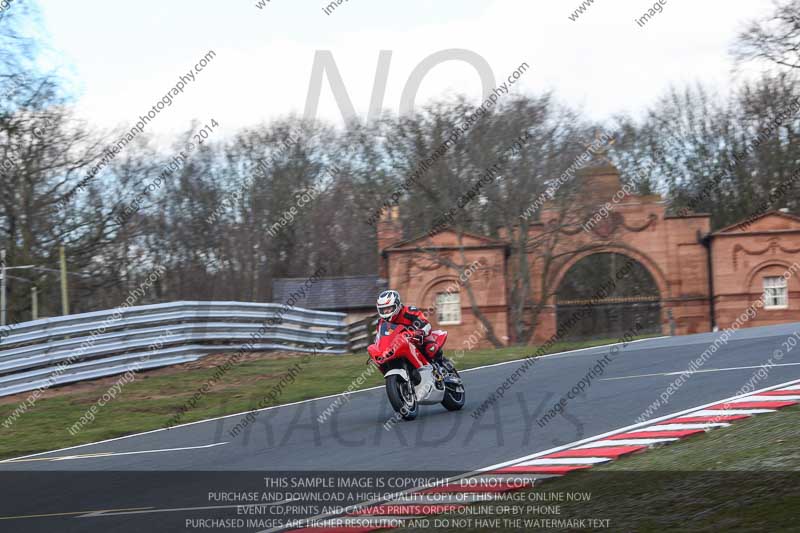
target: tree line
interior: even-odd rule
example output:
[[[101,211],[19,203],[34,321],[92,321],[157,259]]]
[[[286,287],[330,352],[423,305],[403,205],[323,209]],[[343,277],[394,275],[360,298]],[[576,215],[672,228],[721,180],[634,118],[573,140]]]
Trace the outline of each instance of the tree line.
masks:
[[[562,103],[554,92],[512,96],[484,116],[401,195],[391,196],[450,136],[472,107],[467,97],[442,99],[401,118],[387,113],[369,124],[354,123],[341,127],[291,116],[230,132],[223,124],[187,154],[185,148],[213,117],[200,117],[166,150],[146,134],[138,136],[88,183],[83,177],[103,158],[103,151],[118,132],[104,132],[76,117],[73,97],[60,79],[36,68],[36,42],[24,34],[26,6],[0,13],[0,242],[9,265],[42,265],[57,268],[59,246],[65,246],[69,270],[84,274],[70,278],[70,306],[74,313],[114,307],[155,268],[164,269],[164,276],[148,296],[151,301],[196,300],[270,301],[273,278],[304,277],[324,265],[328,276],[377,273],[376,229],[369,216],[390,202],[398,205],[405,237],[420,236],[441,225],[444,212],[449,228],[497,237],[506,229],[514,252],[552,249],[552,243],[530,242],[525,229],[538,218],[530,206],[545,194],[567,198],[575,180],[568,180],[554,192],[553,184],[583,155],[599,130],[615,138],[610,157],[622,172],[623,181],[642,194],[661,193],[674,213],[709,212],[715,229],[745,219],[766,209],[783,208],[800,215],[800,141],[800,90],[797,83],[800,0],[780,3],[769,17],[752,23],[733,43],[738,64],[757,63],[766,67],[760,76],[743,79],[732,76],[729,92],[719,94],[700,83],[664,92],[642,114],[614,116],[600,123],[590,120],[583,111]],[[35,283],[41,296],[40,316],[56,316],[61,308],[57,276],[18,270],[9,282],[10,318],[28,320],[32,309],[28,289]],[[529,314],[531,281],[523,263],[510,285],[518,340],[529,338],[537,320]],[[503,163],[491,182],[473,189],[483,173],[502,156]],[[509,154],[508,148],[523,136],[525,145]],[[470,201],[458,206],[458,199],[473,190]]]

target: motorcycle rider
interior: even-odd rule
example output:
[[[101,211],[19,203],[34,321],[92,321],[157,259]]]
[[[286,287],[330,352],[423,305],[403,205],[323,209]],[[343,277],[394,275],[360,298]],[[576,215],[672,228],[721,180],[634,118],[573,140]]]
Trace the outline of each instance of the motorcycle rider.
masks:
[[[441,361],[442,355],[441,350],[437,350],[435,342],[424,340],[430,333],[432,328],[424,313],[416,307],[403,305],[398,290],[387,290],[380,293],[377,299],[376,306],[380,319],[378,325],[378,330],[383,322],[406,326],[414,331],[413,343],[424,356],[412,361],[420,374],[422,380],[417,388],[423,391],[428,391],[422,394],[426,396],[433,386],[433,368],[431,364],[432,360]]]

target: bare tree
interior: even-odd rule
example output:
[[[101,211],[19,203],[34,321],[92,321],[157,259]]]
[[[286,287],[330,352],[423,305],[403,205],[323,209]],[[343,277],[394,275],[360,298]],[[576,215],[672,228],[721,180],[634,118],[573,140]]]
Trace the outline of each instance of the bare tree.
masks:
[[[793,69],[800,69],[800,0],[781,0],[775,2],[775,8],[772,14],[764,19],[752,21],[739,36],[733,50],[736,58],[740,61],[762,60]]]

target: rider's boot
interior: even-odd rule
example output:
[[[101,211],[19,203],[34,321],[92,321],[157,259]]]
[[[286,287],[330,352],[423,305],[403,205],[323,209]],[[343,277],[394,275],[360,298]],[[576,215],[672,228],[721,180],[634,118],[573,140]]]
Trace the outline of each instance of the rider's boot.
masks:
[[[444,380],[451,383],[462,383],[461,379],[458,375],[453,362],[445,357],[442,350],[439,350],[436,355],[434,359],[436,363],[440,366],[447,375]]]

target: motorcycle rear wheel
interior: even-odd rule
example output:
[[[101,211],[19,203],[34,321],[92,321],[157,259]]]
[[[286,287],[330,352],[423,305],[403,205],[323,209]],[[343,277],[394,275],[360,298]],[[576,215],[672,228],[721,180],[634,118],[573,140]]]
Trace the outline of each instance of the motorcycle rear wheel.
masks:
[[[401,415],[404,420],[413,420],[417,417],[419,409],[413,386],[398,375],[392,375],[387,378],[386,383],[387,396],[395,412]]]
[[[445,392],[444,397],[441,403],[447,410],[452,411],[460,410],[465,405],[465,389],[463,383],[456,384],[445,382]],[[454,366],[450,362],[451,374],[460,379],[460,376]]]

